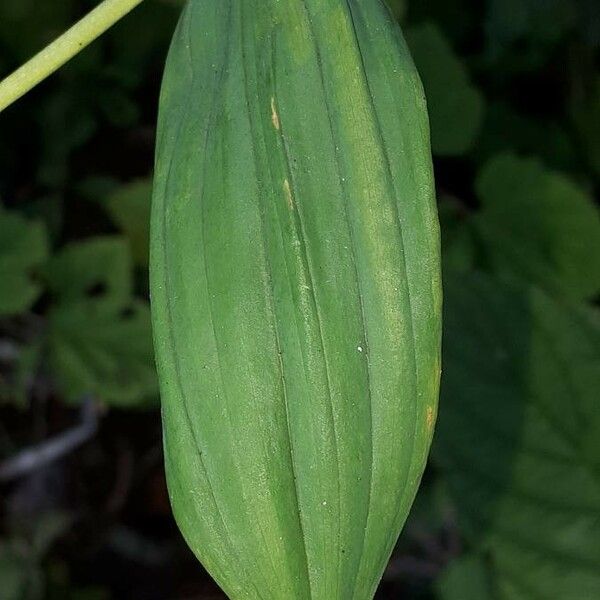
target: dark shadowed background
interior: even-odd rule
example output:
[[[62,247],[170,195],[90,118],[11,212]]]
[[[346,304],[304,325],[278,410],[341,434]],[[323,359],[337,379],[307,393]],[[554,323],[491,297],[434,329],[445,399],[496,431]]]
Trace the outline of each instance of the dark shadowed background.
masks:
[[[423,79],[429,104],[444,253],[445,283],[444,366],[440,414],[432,456],[418,499],[383,580],[378,598],[461,600],[595,600],[600,597],[600,225],[596,199],[600,181],[600,8],[594,0],[393,0],[393,11],[401,22]],[[0,599],[5,600],[196,600],[224,598],[184,545],[171,516],[163,475],[158,401],[148,309],[148,221],[157,100],[163,62],[181,4],[180,0],[149,0],[60,72],[0,116]],[[93,0],[2,0],[0,7],[0,76],[8,73],[95,5]]]

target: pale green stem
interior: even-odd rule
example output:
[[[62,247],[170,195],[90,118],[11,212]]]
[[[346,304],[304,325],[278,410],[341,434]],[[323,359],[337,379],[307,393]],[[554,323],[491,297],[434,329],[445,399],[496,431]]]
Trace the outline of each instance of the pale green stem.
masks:
[[[0,113],[6,108],[62,66],[144,0],[105,0],[61,36],[45,48],[12,74],[0,82]]]

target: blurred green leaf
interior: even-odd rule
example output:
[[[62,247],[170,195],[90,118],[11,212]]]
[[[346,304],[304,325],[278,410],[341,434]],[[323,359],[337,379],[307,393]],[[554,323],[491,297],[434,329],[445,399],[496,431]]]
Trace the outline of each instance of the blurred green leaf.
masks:
[[[39,265],[46,259],[48,252],[47,234],[45,228],[41,222],[28,220],[15,213],[6,211],[0,205],[0,316],[11,315],[27,310],[38,297],[41,291],[40,285],[33,280],[31,276],[32,270]]]
[[[580,160],[572,140],[563,124],[557,121],[550,121],[530,116],[524,116],[518,113],[507,104],[497,102],[488,105],[481,135],[473,154],[474,159],[481,163],[501,152],[514,152],[526,154],[534,154],[540,157],[548,166],[559,169],[576,171],[580,169]]]
[[[445,195],[439,200],[438,209],[441,228],[442,246],[442,255],[444,267],[449,267],[459,270],[470,270],[475,264],[477,252],[476,243],[468,209],[456,199]]]
[[[61,194],[39,195],[30,201],[19,206],[19,208],[23,215],[30,219],[41,221],[44,225],[47,232],[50,247],[59,240],[64,224],[64,200]]]
[[[69,600],[111,600],[111,593],[106,589],[97,586],[89,587],[68,590],[70,594]]]
[[[0,542],[0,592],[3,600],[40,600],[43,595],[43,574],[37,565],[27,557],[27,549],[14,541]]]
[[[438,596],[441,600],[495,600],[491,592],[486,565],[481,557],[476,555],[468,555],[452,561],[446,568],[437,582]]]
[[[26,409],[29,405],[30,392],[33,380],[38,371],[41,353],[41,346],[37,341],[28,345],[18,345],[8,339],[6,349],[10,349],[15,352],[13,357],[4,356],[4,363],[10,365],[10,369],[5,377],[0,377],[0,404],[4,403],[8,403],[20,409]]]
[[[482,203],[482,209],[475,219],[475,224],[485,243],[495,269],[503,275],[536,282],[548,289],[576,299],[590,298],[600,291],[600,217],[591,197],[566,176],[549,170],[535,159],[526,159],[507,154],[495,157],[484,166],[476,181],[476,189]]]
[[[43,271],[49,290],[61,304],[67,305],[89,300],[98,305],[107,306],[109,311],[121,309],[130,299],[132,293],[131,258],[126,239],[119,236],[108,236],[88,239],[82,242],[72,243],[66,246],[57,254],[49,260]]]
[[[125,305],[121,311],[112,313],[98,310],[98,306],[92,301],[55,308],[50,314],[49,329],[49,359],[66,399],[71,402],[79,400],[85,394],[93,394],[106,403],[117,406],[137,406],[155,402],[158,391],[153,361],[153,352],[148,305],[136,302]]]
[[[409,3],[407,19],[410,23],[420,24],[424,22],[434,22],[453,43],[462,43],[480,27],[481,0],[451,0],[417,0]]]
[[[134,260],[138,265],[148,267],[149,243],[150,212],[152,192],[152,178],[138,180],[123,186],[110,195],[106,201],[106,207],[116,225],[127,235]]]
[[[76,13],[74,7],[81,3],[74,0],[48,0],[41,2],[34,0],[3,0],[0,4],[0,39],[7,50],[14,55],[14,67],[25,60],[59,35],[74,20]]]
[[[489,42],[495,49],[506,45],[526,36],[533,40],[554,42],[577,23],[577,9],[575,0],[487,0],[487,13],[485,27]]]
[[[407,5],[407,0],[385,0],[395,18],[399,21],[401,21],[406,13]]]
[[[118,180],[111,176],[107,175],[93,175],[85,178],[76,185],[76,190],[84,199],[99,203],[104,202],[106,197],[113,193],[120,185]]]
[[[138,7],[135,12],[118,23],[108,32],[107,42],[111,49],[111,53],[114,57],[114,63],[111,67],[111,72],[125,87],[129,89],[142,83],[153,61],[163,63],[182,6],[184,2],[179,0],[169,2],[154,0],[147,0]],[[132,30],[143,31],[144,35],[131,36]]]
[[[79,400],[84,394],[91,394],[108,403],[120,406],[135,406],[155,400],[157,389],[148,305],[132,299],[132,267],[126,239],[108,237],[94,239],[69,246],[51,260],[45,272],[51,289],[56,294],[57,304],[50,310],[48,329],[48,354],[51,365],[66,398],[70,401]]]
[[[441,536],[440,532],[444,531],[448,525],[448,520],[453,516],[454,508],[445,483],[440,477],[422,483],[410,513],[405,529],[405,536],[400,538],[399,545],[408,544],[413,542],[414,535],[410,535],[416,530],[420,532],[428,532],[432,537]]]
[[[520,74],[536,79],[546,67],[556,69],[557,55],[559,60],[566,55],[563,49],[557,54],[558,43],[563,41],[570,32],[574,31],[577,25],[580,0],[487,0],[484,24],[486,46],[483,65],[492,77],[508,86],[518,86],[515,90],[523,99],[531,94],[518,89],[519,83],[514,81],[513,76]],[[544,96],[549,95],[541,93],[539,102],[543,102]]]
[[[107,122],[116,127],[131,127],[139,121],[140,117],[140,110],[136,101],[132,98],[128,92],[114,88],[106,88],[99,91],[98,106],[100,111],[104,116]]]
[[[454,52],[437,26],[433,24],[425,24],[407,30],[407,39],[424,86],[428,104],[431,125],[432,147],[434,153],[440,155],[462,155],[471,147],[479,132],[484,112],[484,102],[482,94],[471,83],[465,66]]]
[[[68,179],[70,166],[69,161],[72,151],[87,142],[97,130],[97,120],[92,109],[89,105],[89,97],[83,92],[74,93],[74,86],[65,81],[57,91],[44,101],[35,115],[40,132],[41,140],[40,162],[37,174],[37,179],[46,186],[53,189],[63,186]],[[80,80],[75,86],[80,90],[85,88]],[[65,79],[61,71],[61,79]]]
[[[592,83],[590,93],[586,95],[578,101],[573,103],[571,110],[571,114],[587,159],[591,167],[595,170],[596,174],[600,176],[600,74],[598,74]]]
[[[527,0],[488,0],[487,16],[486,21],[486,28],[488,36],[496,43],[504,43],[509,42],[523,35],[527,32],[529,25],[529,9]]]
[[[26,518],[17,518],[12,514],[13,519],[8,521],[8,527],[10,534],[6,541],[0,544],[0,597],[4,600],[37,600],[46,597],[44,588],[46,583],[42,565],[51,546],[69,527],[73,523],[73,518],[68,512],[52,510],[38,514],[28,514]]]
[[[579,11],[579,28],[584,42],[590,47],[594,49],[600,48],[600,9],[597,0],[578,0],[577,4]]]
[[[434,456],[446,477],[465,532],[473,545],[485,554],[495,599],[557,598],[579,600],[600,598],[600,442],[600,412],[597,405],[600,386],[600,319],[597,313],[554,300],[534,287],[502,284],[482,275],[448,273],[445,284],[445,321],[443,390]]]
[[[49,511],[37,516],[33,529],[31,537],[31,550],[34,556],[42,559],[54,542],[68,530],[73,522],[73,516],[65,511]]]

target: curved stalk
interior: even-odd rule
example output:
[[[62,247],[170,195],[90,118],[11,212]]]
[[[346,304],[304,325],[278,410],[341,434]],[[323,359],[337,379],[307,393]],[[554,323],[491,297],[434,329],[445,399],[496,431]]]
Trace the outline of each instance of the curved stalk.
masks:
[[[144,0],[105,0],[57,39],[9,76],[0,82],[0,113],[6,108],[67,62]]]

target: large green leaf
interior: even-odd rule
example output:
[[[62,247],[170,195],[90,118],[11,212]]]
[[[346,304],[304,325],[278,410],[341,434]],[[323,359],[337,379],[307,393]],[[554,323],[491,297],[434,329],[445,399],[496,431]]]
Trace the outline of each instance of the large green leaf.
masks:
[[[484,112],[484,102],[482,94],[471,84],[466,68],[436,25],[432,24],[425,24],[408,30],[406,36],[425,89],[429,110],[433,153],[440,155],[459,155],[464,153],[471,147],[479,132]]]
[[[445,341],[443,392],[435,456],[448,480],[465,531],[474,545],[486,554],[495,597],[501,600],[541,598],[588,600],[600,598],[600,412],[597,398],[600,387],[600,321],[597,314],[553,300],[535,287],[511,287],[477,274],[450,276],[446,282]]]
[[[27,220],[17,214],[6,211],[0,206],[0,316],[14,314],[28,309],[38,296],[41,290],[40,286],[31,278],[31,272],[33,268],[39,265],[47,258],[48,246],[46,230],[41,222]]]
[[[154,335],[160,380],[167,476],[175,517],[189,545],[231,599],[364,600],[372,597],[420,481],[436,414],[440,322],[439,233],[435,212],[428,125],[421,85],[401,35],[380,1],[262,0],[231,3],[188,3],[172,45],[162,89],[152,215],[151,284]]]
[[[78,400],[85,394],[94,394],[104,401],[117,405],[137,405],[155,397],[157,392],[148,305],[132,299],[131,261],[126,240],[119,238],[98,238],[69,246],[50,261],[45,271],[49,287],[58,301],[49,312],[48,341],[49,359],[62,391],[68,400]]]
[[[521,158],[508,154],[492,158],[480,172],[476,182],[476,188],[483,208],[474,221],[486,244],[493,266],[504,275],[517,276],[526,280],[536,282],[548,289],[576,299],[592,297],[600,291],[600,217],[591,197],[568,177],[546,169],[538,160]]]

